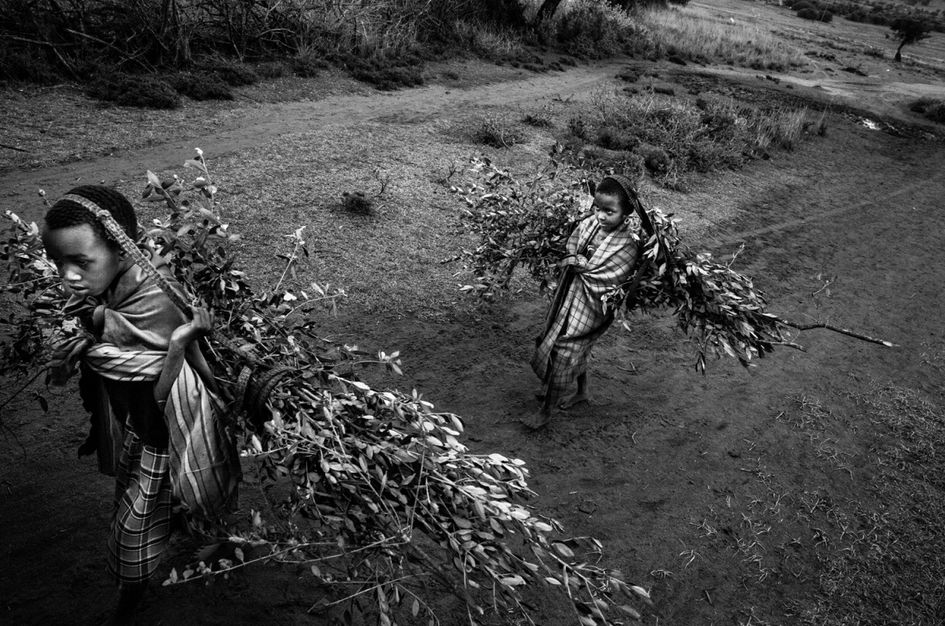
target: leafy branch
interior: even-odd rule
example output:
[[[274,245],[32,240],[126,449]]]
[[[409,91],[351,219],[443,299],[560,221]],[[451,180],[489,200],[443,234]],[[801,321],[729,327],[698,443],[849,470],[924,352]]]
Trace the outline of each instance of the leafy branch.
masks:
[[[709,253],[693,253],[680,241],[676,220],[651,207],[641,228],[640,262],[632,279],[611,289],[605,297],[605,306],[622,317],[632,310],[672,309],[680,329],[697,340],[696,370],[705,372],[707,356],[730,356],[747,366],[779,345],[799,348],[785,334],[790,327],[799,330],[823,328],[892,348],[893,343],[825,323],[799,325],[767,312],[767,301],[749,278],[733,269],[735,255],[728,264],[715,262]],[[462,288],[487,298],[509,288],[515,268],[522,266],[538,284],[540,292],[553,291],[559,274],[557,263],[564,255],[566,241],[577,222],[585,216],[587,173],[557,164],[533,181],[522,182],[485,159],[474,159],[470,170],[472,181],[466,188],[452,187],[465,204],[464,221],[479,238],[478,246],[464,254],[476,282]]]

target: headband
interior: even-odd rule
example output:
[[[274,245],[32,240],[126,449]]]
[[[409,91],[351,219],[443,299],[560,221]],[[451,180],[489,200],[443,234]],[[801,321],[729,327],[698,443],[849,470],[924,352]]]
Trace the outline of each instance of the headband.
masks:
[[[128,235],[110,212],[88,198],[75,194],[66,194],[61,199],[75,203],[90,211],[127,255],[148,275],[156,281],[158,285],[178,308],[185,313],[190,312],[190,305],[186,300],[154,266],[148,258]]]

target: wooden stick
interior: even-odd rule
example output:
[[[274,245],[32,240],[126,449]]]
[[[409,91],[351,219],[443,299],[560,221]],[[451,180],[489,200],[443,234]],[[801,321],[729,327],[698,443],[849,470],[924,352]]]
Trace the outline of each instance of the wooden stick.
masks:
[[[777,317],[775,319],[780,323],[785,325],[802,331],[811,329],[822,328],[859,339],[865,341],[878,344],[887,347],[899,347],[898,345],[888,341],[876,338],[844,328],[838,327],[831,324],[822,322],[807,324],[801,324]]]

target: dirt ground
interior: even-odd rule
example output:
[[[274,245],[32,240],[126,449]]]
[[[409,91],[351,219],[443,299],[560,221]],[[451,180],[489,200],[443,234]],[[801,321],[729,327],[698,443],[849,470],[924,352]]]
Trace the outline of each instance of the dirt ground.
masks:
[[[346,158],[392,169],[400,161],[431,170],[421,151],[447,160],[478,150],[450,130],[457,119],[579,101],[596,89],[622,87],[616,75],[631,59],[538,75],[469,62],[443,70],[425,87],[387,95],[330,79],[269,104],[244,101],[225,108],[196,104],[173,120],[150,119],[154,135],[110,137],[116,122],[142,126],[145,113],[108,109],[108,122],[69,148],[70,119],[96,120],[96,106],[74,94],[54,104],[58,126],[43,135],[15,129],[23,153],[4,154],[0,206],[38,220],[37,187],[60,194],[77,181],[107,180],[129,190],[145,169],[171,168],[199,144],[227,172],[246,166],[231,217],[247,239],[248,259],[271,244],[266,220],[328,219],[338,228],[318,241],[365,241],[391,258],[383,280],[342,252],[326,252],[313,262],[312,276],[344,274],[351,298],[323,328],[335,340],[402,352],[405,377],[382,382],[423,392],[438,408],[464,415],[471,449],[522,457],[531,469],[536,507],[562,521],[570,533],[601,538],[607,563],[651,590],[657,609],[644,617],[646,624],[945,624],[945,538],[942,534],[945,346],[942,238],[945,227],[944,134],[904,108],[908,93],[944,94],[941,34],[923,48],[921,60],[900,66],[862,53],[858,37],[883,37],[861,25],[809,26],[770,6],[729,2],[711,6],[727,15],[769,21],[836,59],[818,58],[818,70],[766,76],[747,69],[652,65],[681,94],[718,93],[749,101],[782,101],[827,110],[828,133],[735,172],[694,179],[685,194],[647,186],[643,198],[680,217],[689,245],[724,257],[744,246],[734,263],[765,292],[775,313],[798,322],[825,321],[891,340],[899,347],[887,349],[823,330],[806,331],[795,338],[807,351],[782,348],[749,370],[729,361],[710,362],[706,376],[694,372],[694,350],[667,313],[635,317],[628,332],[614,328],[598,344],[590,367],[592,403],[558,415],[543,433],[527,433],[516,420],[535,409],[528,355],[547,302],[528,290],[489,306],[478,306],[459,295],[453,267],[437,262],[457,252],[455,208],[448,192],[399,189],[404,206],[432,206],[380,214],[377,225],[311,216],[292,194],[329,195],[308,180],[345,176]],[[105,617],[114,591],[102,565],[112,483],[74,453],[85,434],[71,391],[53,391],[47,415],[26,392],[3,410],[0,460],[0,622],[12,624],[97,624]],[[322,623],[306,611],[321,596],[303,572],[263,564],[211,585],[156,586],[145,601],[141,624]],[[296,181],[281,212],[238,214],[241,206],[254,206],[253,186],[287,177]],[[45,94],[7,91],[2,98],[9,119],[24,119],[23,105],[41,119]],[[549,137],[540,135],[513,151],[489,153],[508,162],[528,161],[547,150]],[[574,618],[552,605],[537,612],[537,624],[570,624]],[[186,559],[193,546],[180,539],[171,548],[172,559]],[[448,79],[459,66],[476,77],[466,85]],[[413,143],[417,135],[438,140],[436,150]],[[851,59],[867,74],[848,81]],[[364,145],[344,144],[357,134]]]

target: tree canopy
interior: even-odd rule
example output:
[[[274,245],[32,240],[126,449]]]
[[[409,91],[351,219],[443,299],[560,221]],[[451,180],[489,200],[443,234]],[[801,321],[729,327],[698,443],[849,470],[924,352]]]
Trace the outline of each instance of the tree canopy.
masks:
[[[906,45],[916,43],[930,36],[932,25],[928,22],[920,18],[912,17],[901,17],[893,21],[890,27],[896,34],[900,42],[895,55],[896,62],[901,62],[901,50]]]

